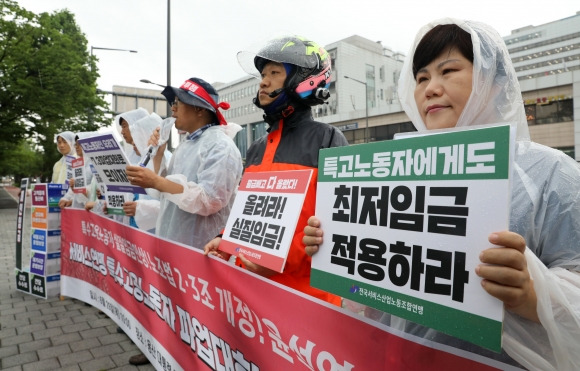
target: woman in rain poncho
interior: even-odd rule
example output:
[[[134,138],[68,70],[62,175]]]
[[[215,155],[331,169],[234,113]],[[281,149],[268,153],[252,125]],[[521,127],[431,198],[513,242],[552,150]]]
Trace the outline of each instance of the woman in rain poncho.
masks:
[[[62,154],[62,157],[55,163],[53,167],[52,178],[51,183],[55,183],[64,184],[67,179],[67,156],[74,156],[76,155],[74,147],[74,133],[69,131],[65,131],[57,134],[56,139],[58,151]]]
[[[146,152],[148,147],[147,143],[156,128],[162,125],[162,119],[155,113],[149,114],[146,109],[140,108],[123,113],[115,117],[115,123],[119,132],[123,137],[125,144],[125,149],[128,159],[131,164],[138,164],[143,156]],[[123,208],[126,215],[117,219],[125,224],[129,224],[153,233],[159,212],[159,201],[148,195],[139,195],[137,200],[133,194],[127,194],[125,198],[131,200],[124,203]],[[161,166],[161,171],[169,161],[171,157],[171,153],[165,150]],[[150,162],[147,167],[153,169],[153,162]]]
[[[576,162],[561,152],[530,141],[522,97],[517,77],[504,41],[495,30],[484,24],[447,19],[427,25],[420,30],[410,56],[415,56],[415,49],[420,48],[411,66],[410,57],[405,62],[399,84],[402,105],[417,129],[423,131],[429,128],[429,113],[422,114],[418,107],[422,98],[417,94],[429,95],[428,87],[420,88],[424,77],[419,70],[433,61],[425,59],[423,51],[432,47],[428,45],[436,38],[442,39],[436,31],[425,37],[428,32],[439,24],[456,24],[470,35],[473,46],[473,72],[471,94],[456,123],[456,127],[504,122],[512,122],[517,127],[510,221],[510,230],[524,237],[526,243],[525,258],[537,304],[535,310],[539,323],[525,319],[509,310],[505,310],[503,348],[510,356],[526,368],[542,370],[580,370],[580,280],[580,214],[580,168]],[[427,336],[435,330],[418,330]]]
[[[533,370],[580,370],[580,250],[580,168],[576,162],[561,152],[530,141],[521,93],[517,77],[504,41],[495,30],[486,25],[475,22],[446,19],[425,25],[419,32],[404,64],[399,85],[402,106],[419,132],[434,129],[508,122],[517,127],[516,144],[513,168],[510,232],[497,233],[520,241],[517,248],[507,243],[494,243],[502,247],[485,250],[482,256],[482,263],[493,263],[494,266],[480,266],[476,272],[483,278],[484,289],[504,302],[505,308],[503,342],[503,353],[497,354],[428,328],[367,308],[367,315],[409,333],[437,342],[465,349]],[[315,253],[321,241],[318,220],[312,217],[304,241],[310,254]],[[507,282],[497,274],[501,272],[515,281]],[[507,262],[505,254],[509,254],[517,264]]]

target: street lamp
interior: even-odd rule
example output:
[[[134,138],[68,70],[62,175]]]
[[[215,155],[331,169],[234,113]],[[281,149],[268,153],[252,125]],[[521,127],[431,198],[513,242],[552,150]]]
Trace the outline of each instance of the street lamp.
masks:
[[[367,83],[353,78],[348,76],[344,76],[345,79],[350,79],[354,81],[364,85],[365,87],[365,116],[366,124],[365,129],[364,142],[367,143],[368,141],[368,88]]]
[[[93,50],[101,50],[116,51],[120,51],[133,53],[137,53],[137,51],[136,50],[122,49],[114,48],[96,47],[91,46],[91,57],[93,54]]]
[[[93,51],[96,50],[114,51],[118,51],[134,53],[139,53],[135,50],[113,48],[99,47],[91,46],[90,52],[91,58],[93,55]],[[91,109],[88,116],[88,120],[91,125],[93,122],[93,114]],[[91,60],[90,70],[93,71],[92,66],[93,68],[93,64]]]
[[[164,88],[167,86],[153,82],[147,79],[141,79],[140,82],[149,84],[153,84],[158,86],[162,88]]]
[[[170,21],[171,17],[170,4],[170,0],[167,0],[167,52],[166,50],[167,56],[167,80],[166,85],[169,86],[171,85],[171,23]]]
[[[134,53],[139,53],[135,50],[123,49],[114,48],[98,47],[91,46],[90,53],[91,56],[93,56],[93,50],[99,50],[114,51],[118,51]],[[91,64],[91,72],[92,70],[92,62]]]

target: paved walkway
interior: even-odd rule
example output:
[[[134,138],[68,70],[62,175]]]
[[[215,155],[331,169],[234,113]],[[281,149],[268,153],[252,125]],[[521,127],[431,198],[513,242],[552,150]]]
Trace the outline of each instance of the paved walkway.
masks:
[[[18,188],[10,187],[0,187],[0,369],[7,371],[56,370],[154,370],[153,366],[149,365],[136,367],[129,364],[128,360],[130,356],[140,352],[127,336],[116,332],[117,325],[108,317],[99,313],[97,309],[78,300],[70,298],[52,298],[45,300],[15,290],[15,232],[17,209],[17,203],[9,201],[17,198]],[[24,237],[23,262],[29,259],[30,238]],[[29,227],[30,221],[29,217],[23,224]],[[25,215],[30,216],[29,209]]]

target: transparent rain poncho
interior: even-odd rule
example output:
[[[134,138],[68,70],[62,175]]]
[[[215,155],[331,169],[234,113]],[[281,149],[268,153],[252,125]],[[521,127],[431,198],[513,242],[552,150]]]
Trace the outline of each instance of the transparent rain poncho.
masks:
[[[135,156],[132,163],[136,164],[140,162],[143,155],[148,149],[148,143],[149,139],[157,127],[162,126],[165,121],[155,113],[151,114],[136,121],[129,124],[129,128],[134,142],[134,146],[139,153],[134,152]],[[160,208],[160,201],[148,194],[146,195],[139,195],[135,216],[135,222],[140,229],[147,230],[154,233]],[[171,152],[165,149],[158,174],[164,171],[172,156]],[[146,167],[153,170],[153,161],[150,161]],[[174,122],[174,119],[168,118],[167,120]]]
[[[151,136],[157,128],[165,127],[167,126],[171,127],[176,119],[172,118],[168,118],[164,120],[155,113],[151,113],[151,114],[129,123],[129,128],[134,144],[131,159],[131,164],[138,164],[143,156],[147,151],[149,147],[148,142]],[[171,158],[171,153],[167,150],[165,150],[159,173],[163,171]],[[148,168],[153,169],[153,162],[149,162],[147,165]],[[138,154],[134,149],[137,148]]]
[[[155,112],[150,114],[143,108],[139,108],[134,110],[123,113],[115,117],[115,123],[119,132],[121,131],[120,121],[122,117],[126,121],[133,140],[133,145],[125,144],[125,149],[128,159],[131,164],[136,165],[140,162],[142,154],[146,153],[148,146],[148,141],[156,128],[161,126],[163,121]],[[140,194],[138,199],[134,217],[136,225],[141,229],[153,232],[159,215],[160,201],[148,194]],[[171,153],[167,150],[165,150],[160,169],[164,169],[171,157]],[[124,216],[114,218],[126,224],[129,224],[129,217]],[[131,194],[127,194],[125,199],[134,200],[135,195]],[[153,170],[153,161],[146,166]]]
[[[67,142],[70,147],[69,153],[64,155],[54,164],[51,183],[64,184],[67,180],[67,175],[66,156],[76,156],[76,152],[74,146],[74,138],[75,134],[69,131],[65,131],[55,135],[55,143],[58,137],[62,138]]]
[[[429,30],[440,24],[457,24],[471,35],[474,47],[473,80],[472,93],[457,123],[456,127],[508,122],[517,127],[517,141],[513,173],[510,230],[521,234],[528,244],[525,255],[538,300],[537,310],[542,325],[537,324],[505,311],[503,341],[504,354],[497,354],[438,332],[368,308],[367,315],[395,327],[430,340],[466,349],[511,363],[515,360],[522,366],[534,370],[580,370],[580,274],[580,210],[580,166],[572,159],[561,152],[530,141],[522,97],[516,74],[503,39],[491,27],[477,22],[443,19],[424,26],[419,32],[404,64],[399,83],[399,89],[403,108],[419,132],[426,130],[414,99],[415,82],[412,72],[412,59],[418,43]]]
[[[199,138],[192,140],[184,140],[175,150],[169,165],[166,179],[184,186],[184,192],[179,194],[160,193],[161,205],[161,212],[157,221],[156,234],[164,238],[175,241],[200,249],[223,229],[230,213],[241,177],[242,171],[242,162],[240,152],[231,138],[242,127],[231,123],[227,125],[218,125],[212,126],[205,130]]]

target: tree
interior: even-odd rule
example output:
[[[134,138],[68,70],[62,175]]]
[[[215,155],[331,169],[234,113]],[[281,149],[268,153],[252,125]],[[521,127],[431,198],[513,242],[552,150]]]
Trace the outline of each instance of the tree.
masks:
[[[13,175],[18,183],[21,178],[33,176],[33,177],[40,176],[42,179],[43,171],[42,167],[43,165],[43,156],[39,156],[39,151],[35,149],[33,144],[26,140],[22,140],[19,144],[11,144],[6,156],[0,164],[0,174]]]
[[[0,21],[0,129],[2,133],[0,137],[0,159],[8,158],[10,150],[14,150],[14,145],[27,138],[31,138],[43,152],[43,168],[49,173],[60,155],[56,149],[55,135],[65,130],[76,131],[93,131],[106,124],[105,114],[110,110],[102,93],[97,92],[96,83],[98,75],[96,60],[88,51],[86,38],[77,25],[73,15],[67,10],[37,15],[22,8],[13,0],[0,0],[0,10],[2,17]]]

